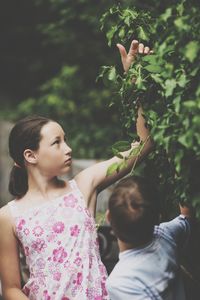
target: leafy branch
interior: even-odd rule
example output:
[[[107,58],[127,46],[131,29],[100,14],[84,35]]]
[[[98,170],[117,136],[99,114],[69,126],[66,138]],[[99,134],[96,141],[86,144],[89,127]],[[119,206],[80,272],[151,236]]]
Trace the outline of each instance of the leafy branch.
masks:
[[[200,53],[199,34],[200,26],[199,7],[192,7],[188,0],[179,0],[176,4],[172,5],[153,19],[148,12],[142,12],[133,7],[124,9],[119,6],[113,7],[102,16],[102,28],[105,32],[110,46],[120,41],[124,46],[128,46],[133,38],[141,42],[150,41],[153,45],[154,55],[138,57],[125,76],[120,74],[117,67],[103,67],[102,80],[112,88],[113,98],[110,105],[115,105],[119,108],[122,127],[127,132],[129,139],[133,139],[133,124],[136,118],[137,102],[139,98],[144,110],[146,122],[151,129],[151,135],[154,141],[156,150],[144,164],[142,172],[150,175],[156,183],[163,197],[163,201],[170,209],[172,201],[179,201],[191,203],[197,210],[197,215],[200,219],[200,188],[197,180],[200,176],[200,87],[199,79],[200,67],[198,60]],[[126,165],[127,160],[123,159],[121,165],[117,164],[111,166],[108,173],[116,172]],[[114,147],[114,154],[120,156]],[[135,165],[138,159],[137,155]]]

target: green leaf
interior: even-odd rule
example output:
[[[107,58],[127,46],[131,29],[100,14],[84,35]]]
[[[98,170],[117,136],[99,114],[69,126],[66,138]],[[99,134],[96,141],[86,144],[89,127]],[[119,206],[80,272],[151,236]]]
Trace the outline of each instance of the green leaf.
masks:
[[[137,156],[139,154],[141,147],[141,145],[138,145],[136,148],[132,149],[129,156],[132,157],[133,156]]]
[[[192,120],[193,124],[198,125],[196,126],[200,126],[200,116],[194,116]]]
[[[115,67],[112,67],[109,71],[108,75],[108,79],[111,81],[116,80],[116,71]]]
[[[181,170],[181,162],[184,155],[184,153],[182,149],[178,150],[180,151],[176,151],[176,153],[174,159],[176,171],[179,173]]]
[[[108,45],[111,46],[112,41],[113,37],[117,30],[117,26],[112,26],[110,30],[107,32],[106,36],[108,40]]]
[[[120,152],[126,151],[130,149],[130,143],[126,141],[118,141],[120,142],[116,142],[112,147],[114,149],[118,150]]]
[[[192,41],[188,43],[185,48],[185,57],[192,63],[194,61],[198,54],[199,50],[199,43],[196,41]]]
[[[184,5],[182,1],[178,6],[177,4],[177,9],[178,13],[182,16],[184,11]]]
[[[132,17],[129,16],[125,17],[124,22],[128,27],[130,26],[131,22],[131,18]]]
[[[191,27],[188,22],[188,19],[187,19],[183,17],[181,17],[177,18],[174,22],[175,26],[181,31],[189,31]]]
[[[149,63],[149,64],[156,65],[158,64],[158,56],[151,54],[149,55],[147,55],[142,58],[142,60]]]
[[[157,83],[159,83],[162,87],[163,83],[163,80],[160,75],[161,74],[151,74],[151,78]]]
[[[182,74],[177,81],[177,84],[181,87],[185,87],[185,86],[188,81],[185,74]]]
[[[180,107],[181,97],[179,96],[177,96],[173,101],[175,108],[175,112],[178,113],[180,112]]]
[[[123,159],[122,153],[121,155],[120,152],[116,149],[112,147],[112,151],[115,156],[121,159]]]
[[[165,96],[168,97],[172,95],[174,90],[176,86],[176,80],[174,79],[167,79],[165,82]]]
[[[112,174],[115,173],[117,171],[118,167],[118,163],[116,162],[117,163],[113,163],[112,166],[111,164],[107,170],[106,176],[114,175]]]
[[[183,102],[183,105],[187,108],[195,108],[196,106],[196,102],[193,100],[190,100]]]
[[[187,148],[188,148],[187,136],[185,135],[183,135],[178,138],[179,143],[180,143]]]
[[[122,27],[119,32],[119,36],[122,40],[123,39],[126,33],[124,27]]]
[[[152,64],[149,65],[144,67],[144,69],[145,69],[150,72],[153,73],[159,73],[163,70],[162,69],[160,66],[156,65],[150,65]]]
[[[170,17],[172,16],[172,8],[170,7],[171,8],[167,8],[163,14],[161,14],[160,19],[164,21],[165,23],[169,18]]]
[[[188,149],[190,149],[192,147],[193,141],[193,136],[192,132],[191,132],[187,130],[186,133],[178,138],[179,143],[180,143]]]
[[[141,26],[139,26],[137,32],[138,30],[138,35],[140,39],[147,41],[148,39],[148,37],[144,30]]]
[[[144,80],[139,76],[136,81],[135,84],[136,85],[138,90],[145,90],[146,88],[144,84]]]
[[[120,171],[126,168],[127,168],[128,164],[126,160],[122,161],[122,162],[118,164],[118,171]]]

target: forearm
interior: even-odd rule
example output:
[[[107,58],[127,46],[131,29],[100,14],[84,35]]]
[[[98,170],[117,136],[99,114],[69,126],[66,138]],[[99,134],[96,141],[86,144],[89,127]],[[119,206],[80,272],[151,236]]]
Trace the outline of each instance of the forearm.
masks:
[[[128,173],[129,173],[135,164],[145,157],[151,151],[153,143],[149,141],[149,137],[147,137],[147,139],[142,146],[139,141],[132,144],[132,146],[129,150],[122,152],[120,152],[121,156],[125,159],[126,163],[126,167],[122,169],[120,173],[125,173],[121,176],[125,176],[127,172]],[[123,160],[122,159],[116,156],[111,159],[110,160],[110,164],[116,163],[120,164]]]
[[[128,157],[131,153],[133,149],[139,147],[138,150],[138,158],[140,158],[146,155],[152,150],[153,146],[153,141],[150,135],[150,131],[146,125],[146,122],[143,115],[143,110],[141,106],[141,104],[138,109],[138,116],[136,122],[137,135],[139,136],[140,140],[140,142],[138,142],[132,143],[132,144],[129,150],[120,153],[124,157]],[[131,160],[130,163],[131,165]]]
[[[10,288],[5,291],[3,291],[3,299],[6,300],[29,300],[29,298],[18,288]]]
[[[144,113],[141,105],[139,105],[138,112],[137,112],[138,114],[136,122],[136,128],[138,137],[139,135],[140,141],[144,142],[147,141],[147,140],[150,136],[150,131],[148,127],[146,125],[146,121],[144,117]],[[149,140],[152,144],[152,140],[150,139]]]

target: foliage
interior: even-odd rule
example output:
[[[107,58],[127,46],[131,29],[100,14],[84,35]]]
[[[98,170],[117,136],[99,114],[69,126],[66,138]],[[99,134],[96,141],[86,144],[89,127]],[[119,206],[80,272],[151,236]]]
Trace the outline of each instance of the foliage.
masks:
[[[18,115],[22,117],[28,114],[39,114],[47,116],[59,122],[64,128],[68,137],[69,143],[75,153],[72,155],[76,157],[93,158],[102,157],[106,155],[105,147],[105,143],[110,144],[112,139],[110,135],[111,128],[109,128],[109,122],[113,124],[118,122],[117,121],[115,114],[111,115],[108,109],[108,100],[110,97],[110,93],[107,89],[98,90],[93,89],[83,92],[84,90],[83,81],[76,79],[80,77],[80,71],[77,67],[63,66],[60,72],[54,77],[45,83],[40,88],[41,96],[36,99],[34,98],[29,98],[19,104],[18,109]],[[116,137],[119,129],[116,125],[116,129],[112,127],[113,139],[113,142]]]
[[[15,120],[32,113],[38,113],[53,118],[63,125],[69,138],[69,142],[72,147],[74,157],[95,158],[107,157],[112,151],[104,145],[112,144],[120,134],[120,125],[118,121],[116,107],[108,109],[108,101],[111,96],[111,92],[99,82],[95,82],[96,77],[100,66],[104,63],[109,63],[113,57],[113,52],[118,54],[117,49],[112,52],[106,44],[104,34],[100,32],[99,18],[108,6],[113,5],[114,1],[101,1],[98,5],[93,1],[79,0],[75,1],[69,0],[66,6],[66,1],[38,0],[34,2],[37,9],[43,16],[35,25],[35,32],[38,32],[41,40],[38,45],[43,49],[42,53],[47,53],[40,61],[42,64],[39,69],[39,74],[35,71],[34,78],[40,77],[41,67],[46,71],[46,76],[41,83],[36,86],[35,91],[19,103],[18,107],[9,116]],[[24,85],[27,84],[25,75],[24,81]]]
[[[200,102],[199,68],[198,59],[200,50],[199,43],[200,20],[198,3],[194,0],[189,1],[173,0],[168,2],[152,0],[150,4],[148,0],[132,0],[110,1],[104,0],[99,2],[82,0],[73,1],[35,0],[31,2],[23,1],[17,11],[13,10],[12,22],[8,24],[6,17],[4,22],[8,30],[3,33],[6,39],[2,40],[3,50],[1,61],[5,61],[5,66],[2,70],[8,69],[8,62],[12,56],[9,74],[13,74],[14,86],[11,82],[7,83],[19,103],[18,108],[13,110],[11,115],[5,104],[4,115],[15,120],[30,113],[39,113],[60,121],[65,128],[76,157],[101,158],[108,156],[109,152],[107,146],[122,138],[129,143],[135,138],[134,122],[136,111],[136,103],[139,98],[144,107],[146,119],[151,129],[151,133],[155,141],[155,151],[150,155],[150,159],[140,166],[139,170],[146,173],[159,187],[165,203],[170,204],[172,199],[191,202],[200,210],[199,180],[200,160],[199,156]],[[154,48],[154,55],[139,58],[125,76],[120,72],[118,51],[115,47],[116,42],[122,42],[126,47],[134,37]],[[112,64],[112,66],[103,66],[100,76],[106,86],[105,88],[99,80],[95,85],[95,77],[101,64]],[[105,45],[104,35],[99,31],[99,19],[102,14],[102,28],[106,33],[111,50]],[[116,144],[113,150],[119,156],[119,150]],[[124,131],[120,137],[121,123]],[[13,18],[20,15],[15,24]],[[138,78],[133,86],[133,77]],[[110,9],[114,3],[120,4]],[[2,85],[8,76],[5,74]],[[17,88],[25,92],[18,93]],[[34,17],[30,17],[32,12]]]
[[[133,7],[124,8],[119,5],[112,8],[102,16],[102,29],[106,31],[109,46],[122,39],[125,45],[130,44],[130,40],[134,37],[147,44],[153,45],[154,55],[139,57],[126,75],[122,76],[114,66],[104,66],[100,75],[106,84],[110,82],[112,88],[118,95],[111,104],[121,106],[122,118],[124,126],[132,139],[132,123],[136,113],[136,103],[139,99],[143,106],[146,120],[151,129],[151,134],[155,142],[155,150],[148,161],[143,166],[143,170],[159,187],[164,202],[168,205],[174,200],[189,203],[196,207],[198,216],[200,219],[200,191],[199,187],[200,169],[200,87],[199,79],[200,71],[199,62],[200,46],[199,41],[200,21],[199,16],[200,10],[198,6],[191,6],[190,1],[179,1],[168,7],[156,16],[156,11],[151,15],[143,10]],[[133,78],[137,79],[133,85]]]

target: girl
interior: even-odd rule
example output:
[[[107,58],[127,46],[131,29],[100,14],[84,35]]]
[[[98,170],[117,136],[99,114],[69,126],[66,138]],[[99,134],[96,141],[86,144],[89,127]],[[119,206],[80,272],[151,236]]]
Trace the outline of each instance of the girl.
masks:
[[[84,300],[92,300],[109,299],[105,286],[106,272],[100,258],[94,219],[97,194],[102,190],[128,173],[134,164],[135,158],[130,159],[126,168],[110,176],[106,176],[107,169],[111,164],[121,161],[117,156],[88,168],[76,175],[74,179],[67,182],[58,178],[58,176],[65,174],[70,170],[72,159],[72,150],[66,142],[65,134],[61,126],[56,122],[43,117],[36,116],[23,119],[16,124],[10,133],[9,142],[9,150],[14,163],[10,178],[9,189],[15,199],[9,203],[0,210],[0,276],[2,283],[3,296],[5,300],[23,300],[27,299],[34,300],[67,300],[71,299]],[[148,54],[151,50],[134,40],[127,55],[124,46],[118,44],[124,69],[126,72],[138,52]],[[31,277],[22,289],[20,282],[19,253],[19,246],[21,246],[25,254]],[[139,107],[137,123],[137,132],[141,140],[146,141],[149,134]],[[147,154],[152,146],[149,139],[142,150],[141,157]],[[126,156],[130,150],[121,154]]]

